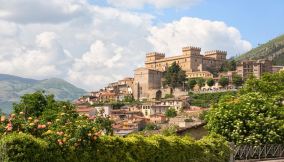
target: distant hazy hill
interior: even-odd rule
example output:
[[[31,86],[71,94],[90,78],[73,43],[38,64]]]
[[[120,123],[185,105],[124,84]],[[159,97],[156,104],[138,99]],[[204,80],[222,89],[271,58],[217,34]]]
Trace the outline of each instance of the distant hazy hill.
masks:
[[[69,100],[71,101],[87,93],[82,89],[78,88],[71,84],[61,79],[55,78],[43,80],[37,80],[25,78],[4,74],[0,74],[0,108],[1,108],[3,112],[10,112],[12,103],[15,102],[19,101],[19,97],[24,94],[33,92],[37,90],[45,90],[47,93],[54,94],[57,100]]]
[[[284,65],[284,35],[282,35],[280,36],[275,38],[266,43],[259,46],[258,47],[251,50],[246,53],[243,54],[236,58],[237,60],[252,59],[256,59],[254,60],[261,59],[272,59],[275,66],[276,65]]]

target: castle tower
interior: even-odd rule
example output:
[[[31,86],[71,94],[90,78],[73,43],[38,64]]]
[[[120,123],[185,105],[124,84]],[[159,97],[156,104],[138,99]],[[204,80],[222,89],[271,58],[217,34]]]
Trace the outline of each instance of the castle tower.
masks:
[[[227,52],[225,51],[218,50],[214,50],[212,51],[206,51],[205,53],[205,57],[208,57],[213,58],[217,60],[226,60]]]
[[[152,52],[147,54],[146,53],[145,67],[149,69],[158,70],[162,70],[162,67],[159,67],[157,63],[156,62],[156,61],[161,60],[165,58],[165,54],[164,53]]]
[[[165,54],[164,53],[152,52],[151,53],[147,53],[146,56],[146,62],[150,62],[165,58]]]
[[[183,47],[182,50],[183,55],[200,55],[201,49],[202,48],[197,47],[190,46],[186,47]]]

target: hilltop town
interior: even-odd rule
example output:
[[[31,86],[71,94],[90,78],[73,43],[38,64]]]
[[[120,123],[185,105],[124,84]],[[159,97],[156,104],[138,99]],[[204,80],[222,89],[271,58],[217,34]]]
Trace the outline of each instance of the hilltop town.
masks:
[[[167,58],[164,53],[152,52],[146,54],[144,67],[140,67],[134,70],[133,77],[127,77],[116,82],[110,83],[105,87],[97,91],[90,92],[89,95],[81,97],[75,101],[78,113],[86,115],[91,118],[95,118],[98,115],[111,118],[114,122],[113,127],[114,133],[123,136],[133,132],[141,131],[146,129],[157,130],[161,128],[167,128],[175,126],[177,132],[204,125],[201,115],[208,109],[209,101],[204,101],[206,106],[202,106],[193,102],[192,94],[212,93],[211,94],[227,92],[234,93],[238,88],[242,86],[243,82],[251,76],[258,78],[265,73],[274,73],[284,69],[284,66],[273,66],[272,61],[264,59],[260,60],[244,60],[237,62],[233,59],[227,59],[227,52],[220,50],[206,51],[201,54],[201,48],[189,46],[181,49],[181,54]],[[176,86],[171,86],[171,84],[167,84],[165,75],[168,69],[174,66],[181,71],[185,76],[181,83]]]

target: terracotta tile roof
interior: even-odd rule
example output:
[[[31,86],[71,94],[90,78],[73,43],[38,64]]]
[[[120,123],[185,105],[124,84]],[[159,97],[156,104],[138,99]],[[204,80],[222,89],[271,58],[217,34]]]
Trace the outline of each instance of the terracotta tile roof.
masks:
[[[78,112],[91,112],[89,111],[94,110],[94,108],[82,108],[75,110]]]

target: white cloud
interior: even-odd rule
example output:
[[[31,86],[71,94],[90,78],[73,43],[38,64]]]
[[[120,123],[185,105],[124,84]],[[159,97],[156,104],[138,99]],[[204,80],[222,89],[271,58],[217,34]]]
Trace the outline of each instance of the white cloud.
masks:
[[[166,8],[187,8],[200,2],[202,0],[107,0],[108,3],[116,7],[128,8],[133,9],[142,9],[145,5],[149,5],[154,6],[154,7],[159,9]]]
[[[86,5],[87,2],[84,0],[47,0],[49,1],[41,0],[4,0],[0,0],[0,18],[21,23],[51,23],[62,22],[70,20],[76,17],[81,16],[86,12],[87,12]]]
[[[176,55],[181,53],[181,48],[185,46],[196,46],[201,47],[203,51],[206,50],[224,50],[228,51],[228,56],[235,56],[235,54],[239,54],[247,51],[252,48],[251,44],[247,41],[242,39],[240,32],[236,28],[228,26],[224,22],[218,21],[210,21],[197,18],[185,17],[177,21],[172,22],[158,27],[154,26],[151,30],[151,34],[148,38],[150,42],[154,45],[154,50],[167,53],[169,55]]]
[[[17,75],[21,76],[41,78],[45,78],[47,76],[59,76],[62,72],[60,68],[65,65],[64,61],[67,61],[65,53],[63,49],[56,39],[56,34],[52,32],[43,32],[36,36],[34,46],[31,47],[22,45],[13,48],[15,49],[8,54],[4,53],[2,58],[0,60],[0,69],[5,69],[4,73],[8,73]]]
[[[249,42],[242,40],[241,36],[238,30],[228,26],[224,23],[192,18],[186,18],[159,26],[154,26],[155,16],[141,12],[140,13],[109,7],[102,7],[90,4],[83,0],[53,0],[49,1],[37,0],[23,0],[19,2],[15,0],[7,1],[0,0],[0,65],[1,73],[6,73],[39,79],[54,77],[60,77],[69,81],[80,87],[90,90],[101,88],[110,82],[113,82],[124,77],[133,76],[133,70],[139,66],[143,66],[146,53],[155,50],[164,52],[168,55],[175,54],[184,46],[189,45],[194,45],[202,47],[204,49],[217,49],[228,50],[233,54],[237,51],[243,51],[247,50],[251,47]],[[152,5],[163,6],[158,1]],[[165,4],[171,4],[172,1],[164,1]],[[175,1],[178,3],[187,1]]]

